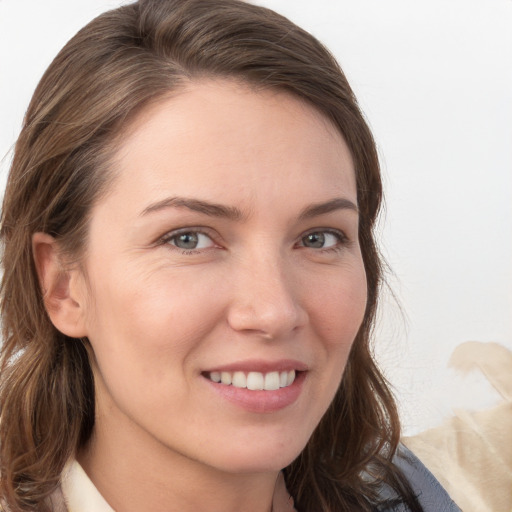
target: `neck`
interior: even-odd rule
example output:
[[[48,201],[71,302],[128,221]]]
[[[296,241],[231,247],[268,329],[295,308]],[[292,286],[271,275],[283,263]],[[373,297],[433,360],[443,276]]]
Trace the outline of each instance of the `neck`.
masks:
[[[120,429],[115,431],[103,426],[99,415],[91,440],[77,458],[80,463],[96,487],[113,509],[119,512],[133,512],[143,510],[151,510],[161,512],[197,512],[219,510],[226,512],[269,512],[272,508],[272,501],[278,472],[232,473],[208,466],[169,449],[148,434]]]

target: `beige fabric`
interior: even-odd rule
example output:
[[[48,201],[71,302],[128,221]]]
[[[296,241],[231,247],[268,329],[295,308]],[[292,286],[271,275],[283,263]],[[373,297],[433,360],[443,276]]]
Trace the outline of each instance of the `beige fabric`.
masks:
[[[404,443],[416,454],[440,482],[464,512],[512,512],[512,353],[503,346],[493,343],[468,342],[457,347],[450,361],[452,366],[464,372],[478,369],[486,376],[503,398],[503,403],[491,409],[475,412],[457,410],[454,417],[445,422],[442,426],[428,430],[415,436],[404,439]]]

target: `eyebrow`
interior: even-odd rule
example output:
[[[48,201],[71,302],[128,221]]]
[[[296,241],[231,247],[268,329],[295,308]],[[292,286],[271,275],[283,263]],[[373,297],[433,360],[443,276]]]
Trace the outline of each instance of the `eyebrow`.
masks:
[[[170,197],[157,202],[150,205],[143,210],[140,215],[142,216],[168,208],[175,207],[184,208],[210,216],[224,218],[235,221],[245,220],[247,217],[238,207],[227,206],[198,199],[179,197]],[[350,210],[359,213],[357,205],[348,199],[344,198],[335,198],[328,201],[311,205],[302,210],[299,216],[300,220],[310,219],[322,215],[330,213],[337,210]]]
[[[152,204],[147,207],[142,211],[141,216],[143,216],[157,211],[172,207],[181,207],[213,217],[219,217],[237,221],[238,220],[242,220],[244,216],[240,209],[215,203],[205,201],[196,199],[179,197],[170,197]]]
[[[356,204],[348,199],[344,198],[335,198],[326,202],[314,204],[305,208],[298,217],[302,220],[309,219],[322,215],[330,213],[337,210],[350,210],[359,213],[359,210]]]

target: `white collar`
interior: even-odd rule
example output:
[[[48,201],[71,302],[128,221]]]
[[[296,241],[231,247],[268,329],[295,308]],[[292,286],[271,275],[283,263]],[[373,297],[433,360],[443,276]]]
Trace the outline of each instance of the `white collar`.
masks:
[[[108,504],[87,475],[84,470],[76,460],[71,460],[67,465],[63,473],[61,481],[61,487],[66,505],[69,512],[115,512],[113,508]]]

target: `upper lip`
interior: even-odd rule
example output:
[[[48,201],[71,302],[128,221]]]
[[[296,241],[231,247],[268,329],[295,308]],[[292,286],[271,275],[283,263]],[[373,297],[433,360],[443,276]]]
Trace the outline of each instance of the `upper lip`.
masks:
[[[236,371],[268,373],[278,371],[280,372],[293,370],[298,371],[304,371],[308,370],[308,366],[304,363],[296,360],[288,359],[283,359],[274,361],[260,360],[245,360],[217,366],[205,370],[205,372],[232,372]]]

